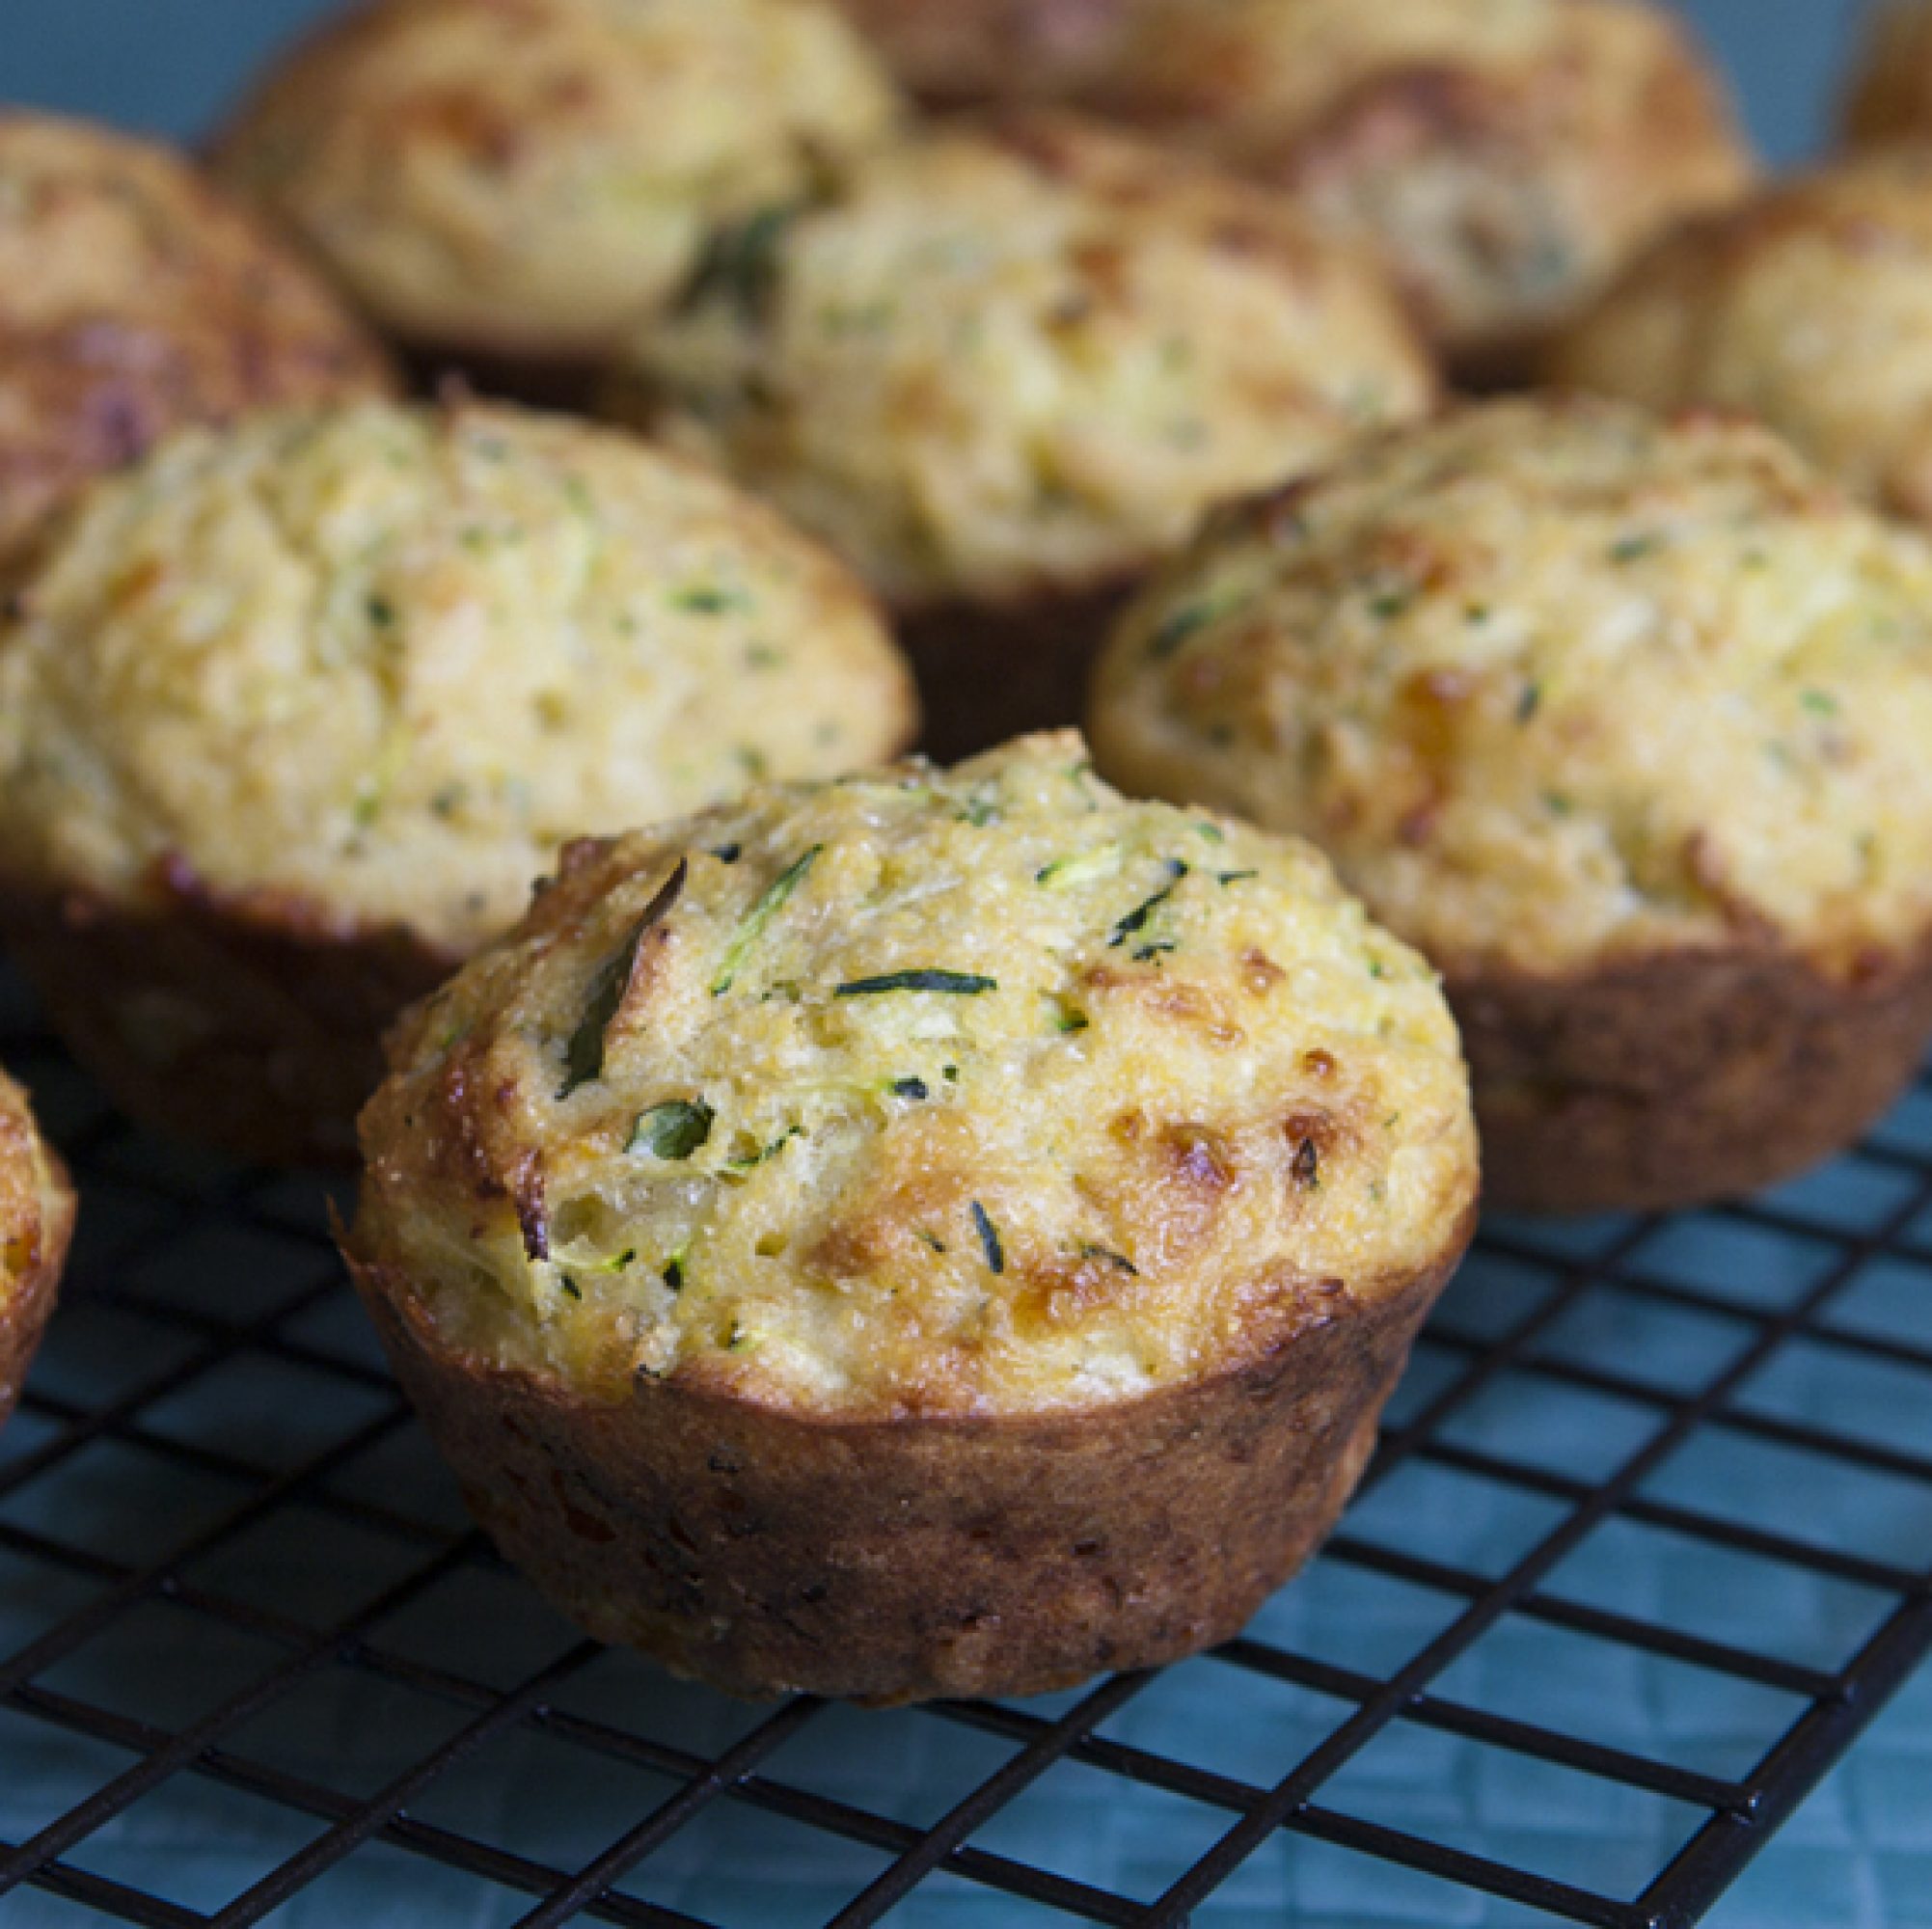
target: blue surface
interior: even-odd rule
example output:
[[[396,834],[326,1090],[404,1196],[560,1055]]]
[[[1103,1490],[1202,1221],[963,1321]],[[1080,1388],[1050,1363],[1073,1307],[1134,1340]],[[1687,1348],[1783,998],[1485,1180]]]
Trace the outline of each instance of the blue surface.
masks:
[[[1403,1723],[1382,1733],[1321,1796],[1324,1805],[1617,1893],[1646,1880],[1701,1814]],[[0,70],[8,95],[188,137],[200,131],[269,44],[326,9],[316,0],[0,0]],[[1712,1294],[1718,1305],[1691,1313],[1591,1292],[1546,1337],[1549,1358],[1606,1361],[1661,1390],[1701,1385],[1750,1338],[1752,1317],[1803,1292],[1837,1247],[1895,1207],[1895,1173],[1851,1160],[1784,1195],[1819,1238],[1773,1242],[1731,1220],[1693,1216],[1653,1234],[1637,1260],[1654,1277]],[[1710,1919],[1720,1929],[1923,1929],[1932,1923],[1932,1677],[1919,1678]],[[1442,1695],[1722,1776],[1745,1773],[1792,1718],[1790,1697],[1512,1618],[1483,1640],[1437,1687]],[[1838,1667],[1874,1623],[1875,1595],[1741,1558],[1714,1559],[1622,1519],[1593,1535],[1550,1582],[1568,1597],[1689,1626],[1814,1667]],[[671,1782],[521,1731],[498,1738],[411,1807],[415,1815],[575,1867],[675,1790]],[[1837,1474],[1726,1433],[1698,1439],[1663,1464],[1646,1493],[1814,1535],[1850,1552],[1923,1571],[1932,1536],[1925,1487]],[[749,1929],[820,1921],[880,1871],[882,1856],[722,1802],[623,1888]],[[1069,1763],[973,1842],[1138,1896],[1158,1892],[1228,1819]],[[174,1779],[75,1852],[78,1864],[216,1909],[323,1826],[191,1778]],[[1296,1836],[1272,1840],[1195,1917],[1202,1929],[1512,1925],[1546,1919]],[[1101,1732],[1266,1786],[1347,1714],[1347,1705],[1202,1660],[1161,1677]],[[830,1714],[778,1752],[766,1773],[922,1825],[1001,1761],[1006,1747],[924,1714]],[[1695,0],[1688,10],[1726,53],[1769,152],[1790,159],[1820,142],[1857,0]],[[448,1704],[326,1671],[233,1745],[356,1795],[378,1787],[468,1717]],[[45,1684],[170,1727],[188,1723],[273,1661],[261,1644],[156,1605],[65,1663]],[[233,1488],[105,1442],[0,1508],[8,1519],[129,1557],[231,1504]],[[1329,1555],[1265,1612],[1256,1632],[1289,1648],[1370,1672],[1398,1666],[1448,1623],[1457,1603]],[[1549,1528],[1553,1510],[1520,1493],[1415,1461],[1351,1513],[1347,1533],[1491,1572]],[[571,1649],[573,1637],[523,1588],[487,1570],[465,1571],[382,1626],[379,1641],[506,1686]],[[1455,1441],[1592,1481],[1641,1448],[1659,1421],[1639,1399],[1561,1396],[1525,1373],[1457,1417]],[[478,1929],[515,1919],[527,1903],[375,1844],[272,1919],[283,1929]],[[267,1531],[194,1575],[203,1584],[332,1617],[393,1582],[395,1552],[317,1516],[295,1535]],[[1879,1415],[1889,1438],[1932,1452],[1932,1412],[1921,1394],[1801,1348],[1746,1386],[1749,1408],[1855,1429]],[[19,1840],[131,1758],[0,1709],[0,1835]],[[717,1751],[757,1718],[611,1655],[578,1672],[558,1700],[600,1719]],[[38,1385],[84,1399],[155,1372],[179,1332],[83,1303],[58,1328]],[[150,1423],[262,1454],[300,1454],[301,1390],[250,1370],[176,1415],[156,1408]],[[1873,1266],[1837,1304],[1840,1324],[1932,1343],[1932,1265]],[[431,1518],[451,1518],[449,1487],[413,1433],[349,1466],[340,1484]],[[0,1654],[92,1591],[56,1569],[0,1558]],[[1490,1331],[1549,1288],[1537,1267],[1488,1259],[1470,1269],[1446,1311],[1453,1327]],[[894,1923],[981,1929],[1059,1920],[944,1879],[921,1887]],[[275,1272],[277,1254],[243,1247],[197,1254],[205,1276],[152,1282],[159,1296]],[[0,1901],[7,1929],[67,1929],[96,1917],[31,1891]],[[1411,1410],[1454,1369],[1453,1348],[1426,1342],[1397,1411]],[[314,1316],[313,1344],[358,1355],[367,1338],[339,1305]],[[1932,1103],[1920,1097],[1890,1128],[1903,1145],[1932,1146]],[[29,1413],[7,1435],[0,1465],[51,1430]],[[95,1233],[143,1209],[132,1194],[93,1206]],[[1608,1236],[1599,1228],[1537,1236],[1552,1247]],[[332,1392],[325,1436],[357,1425]]]
[[[102,1582],[88,1564],[161,1562],[273,1476],[343,1447],[327,1492],[421,1525],[403,1535],[305,1501],[178,1562],[196,1611],[151,1598],[34,1675],[34,1687],[171,1734],[195,1725],[318,1640],[320,1665],[218,1730],[224,1752],[352,1803],[371,1797],[473,1721],[478,1704],[560,1670],[542,1698],[563,1714],[710,1761],[771,1718],[589,1647],[516,1579],[474,1554],[451,1565],[437,1551],[464,1528],[452,1483],[376,1378],[374,1341],[347,1292],[310,1293],[333,1269],[313,1187],[277,1181],[246,1213],[196,1214],[203,1162],[138,1139],[111,1149],[90,1179],[76,1292],[50,1335],[28,1407],[0,1439],[0,1525],[69,1559],[0,1548],[0,1658],[86,1603]],[[1773,1194],[1788,1237],[1728,1212],[1694,1213],[1653,1225],[1506,1226],[1456,1282],[1390,1411],[1399,1427],[1496,1339],[1562,1291],[1566,1262],[1625,1240],[1619,1277],[1687,1295],[1672,1301],[1596,1283],[1439,1431],[1445,1447],[1591,1484],[1613,1476],[1671,1426],[1670,1398],[1710,1385],[1782,1312],[1836,1280],[1820,1327],[1932,1351],[1932,1242],[1873,1260],[1857,1244],[1909,1211],[1916,1190],[1898,1165],[1861,1153]],[[1566,1506],[1455,1460],[1411,1457],[1351,1508],[1340,1540],[1256,1617],[1250,1638],[1322,1672],[1329,1695],[1205,1657],[1163,1673],[1098,1725],[1097,1736],[1266,1790],[1351,1715],[1347,1682],[1385,1679],[1456,1623],[1467,1599],[1383,1572],[1377,1549],[1499,1576],[1566,1518]],[[1505,1862],[1604,1895],[1634,1897],[1704,1821],[1704,1809],[1401,1719],[1378,1732],[1318,1794],[1322,1811]],[[1721,1780],[1748,1777],[1808,1704],[1804,1695],[1512,1613],[1483,1633],[1429,1688],[1437,1708],[1479,1710]],[[1910,1689],[1711,1919],[1723,1929],[1927,1929],[1932,1910],[1932,1674]],[[1746,1648],[1774,1670],[1841,1671],[1897,1604],[1885,1589],[1682,1535],[1624,1510],[1603,1518],[1547,1576],[1538,1596]],[[1731,1426],[1699,1428],[1654,1464],[1641,1498],[1921,1575],[1932,1548],[1932,1481],[1805,1453]],[[556,1729],[518,1724],[492,1734],[408,1800],[412,1820],[566,1871],[581,1868],[683,1788],[677,1779]],[[622,1891],[735,1929],[816,1929],[884,1870],[887,1854],[721,1798],[618,1883]],[[1156,1897],[1232,1824],[1232,1812],[1065,1760],[971,1837],[970,1844],[1136,1900]],[[326,1822],[193,1776],[173,1776],[68,1850],[68,1863],[212,1914],[325,1834]],[[1194,1913],[1195,1929],[1515,1929],[1552,1919],[1299,1834],[1275,1834]],[[759,1764],[767,1787],[826,1796],[915,1830],[934,1823],[1009,1758],[1015,1747],[934,1711],[820,1712]],[[1928,1376],[1803,1339],[1740,1380],[1730,1408],[1932,1457]],[[492,1929],[518,1919],[529,1898],[366,1842],[267,1919],[284,1929]],[[0,1839],[19,1841],[135,1764],[134,1754],[0,1706]],[[90,1412],[168,1372],[199,1343],[178,1321],[196,1309],[264,1324],[283,1351],[243,1350],[177,1394],[140,1401],[138,1433],[96,1439],[10,1491],[6,1468],[62,1435],[53,1401]],[[895,1929],[1018,1929],[1069,1920],[943,1877],[921,1885],[889,1918]],[[100,1118],[98,1098],[55,1060],[22,1061],[53,1129],[67,1135]],[[97,1918],[55,1896],[22,1890],[0,1900],[6,1929],[68,1929]],[[1932,1154],[1932,1081],[1888,1122],[1876,1143],[1919,1158]],[[331,1627],[367,1613],[357,1666],[337,1665]],[[164,1198],[189,1206],[186,1235],[156,1246],[151,1227]],[[1562,1378],[1565,1362],[1617,1377],[1599,1393]],[[251,1607],[280,1618],[272,1641],[247,1620]],[[436,1685],[398,1678],[416,1664],[440,1671]],[[1021,1710],[1056,1717],[1075,1696]]]

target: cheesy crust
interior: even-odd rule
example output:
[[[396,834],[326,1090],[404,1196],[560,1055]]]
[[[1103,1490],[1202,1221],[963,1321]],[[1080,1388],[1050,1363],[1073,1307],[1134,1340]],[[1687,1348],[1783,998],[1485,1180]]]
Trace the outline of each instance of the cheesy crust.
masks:
[[[959,597],[994,606],[1095,588],[1136,574],[1184,542],[1212,502],[1320,464],[1374,427],[1421,415],[1433,401],[1433,375],[1405,319],[1374,272],[1279,202],[1193,165],[1059,117],[1030,115],[933,133],[874,153],[827,177],[815,197],[774,204],[721,240],[675,316],[637,333],[620,367],[613,406],[713,460],[831,541],[896,607],[922,608]]]
[[[1318,840],[1379,917],[1458,979],[1496,971],[1549,979],[1623,959],[1738,946],[1786,951],[1838,983],[1918,955],[1932,918],[1932,547],[1856,505],[1765,430],[1704,417],[1669,423],[1619,403],[1526,399],[1471,409],[1373,447],[1315,483],[1230,511],[1128,615],[1098,672],[1092,725],[1101,767],[1129,790],[1201,801]]]
[[[133,911],[169,912],[184,875],[200,897],[241,912],[280,906],[315,938],[399,928],[443,950],[465,951],[513,922],[560,841],[697,808],[758,775],[826,775],[895,753],[912,739],[915,713],[909,676],[864,589],[824,551],[708,474],[607,429],[504,408],[373,406],[257,418],[224,434],[182,434],[128,474],[100,483],[16,577],[0,638],[0,875],[16,890],[82,893]]]
[[[391,1074],[362,1121],[367,1176],[353,1250],[411,1294],[450,1357],[562,1382],[572,1397],[621,1404],[639,1374],[796,1414],[853,1420],[1073,1412],[1238,1372],[1305,1332],[1407,1293],[1459,1245],[1478,1187],[1475,1140],[1457,1036],[1431,972],[1373,924],[1313,850],[1225,820],[1124,801],[1093,777],[1077,736],[1031,738],[946,772],[916,762],[819,786],[763,787],[699,817],[573,851],[524,924],[422,1005],[392,1039]]]
[[[1860,497],[1910,519],[1932,524],[1932,156],[1906,148],[1846,162],[1779,184],[1735,209],[1694,223],[1646,254],[1555,346],[1546,370],[1553,383],[1617,395],[1663,411],[1702,405],[1754,416],[1776,429]]]
[[[1753,163],[1719,81],[1673,12],[1645,0],[1156,0],[1133,17],[1082,101],[1296,194],[1339,231],[1379,250],[1450,353],[1473,366],[1509,355],[1589,297],[1634,249],[1674,221],[1741,194]]]
[[[882,52],[891,68],[918,99],[939,109],[1020,100],[1065,101],[1100,73],[1129,22],[1154,0],[839,0],[839,4]]]
[[[713,224],[803,189],[818,161],[883,137],[900,114],[896,94],[857,35],[823,0],[372,0],[324,29],[273,71],[219,142],[216,163],[231,181],[299,231],[383,326],[415,344],[564,359],[596,358],[627,324],[664,300],[690,271]]]
[[[0,552],[16,547],[50,509],[97,474],[132,461],[165,432],[188,422],[225,422],[252,410],[386,391],[392,376],[383,353],[315,276],[185,160],[155,144],[75,121],[13,108],[0,113]]]

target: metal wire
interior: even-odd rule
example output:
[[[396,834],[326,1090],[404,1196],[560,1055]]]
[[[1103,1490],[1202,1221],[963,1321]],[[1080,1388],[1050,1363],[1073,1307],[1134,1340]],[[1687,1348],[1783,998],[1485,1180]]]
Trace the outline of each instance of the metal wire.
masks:
[[[124,1752],[130,1763],[20,1842],[0,1841],[0,1898],[28,1884],[118,1921],[177,1928],[259,1922],[372,1843],[529,1900],[527,1925],[586,1920],[706,1929],[711,1919],[641,1898],[622,1886],[721,1804],[761,1812],[870,1852],[879,1870],[829,1920],[833,1929],[865,1929],[932,1882],[962,1883],[1083,1922],[1180,1929],[1265,1845],[1286,1833],[1382,1863],[1600,1929],[1673,1929],[1698,1921],[1932,1649],[1932,1570],[1726,1513],[1722,1491],[1659,1495],[1651,1478],[1689,1445],[1728,1439],[1864,1477],[1932,1488],[1932,1456],[1843,1426],[1790,1419],[1750,1397],[1755,1380],[1796,1349],[1932,1379],[1932,1348],[1845,1316],[1846,1296],[1884,1262],[1932,1268],[1932,1151],[1880,1141],[1859,1156],[1890,1187],[1886,1209],[1854,1226],[1780,1198],[1713,1215],[1740,1236],[1796,1243],[1820,1258],[1814,1276],[1781,1299],[1688,1280],[1648,1263],[1658,1221],[1633,1221],[1598,1251],[1568,1259],[1516,1231],[1487,1231],[1483,1249],[1539,1281],[1532,1303],[1499,1332],[1469,1331],[1440,1317],[1424,1342],[1441,1384],[1385,1435],[1364,1491],[1415,1468],[1479,1481],[1549,1508],[1550,1525],[1495,1574],[1377,1539],[1346,1519],[1324,1559],[1454,1602],[1446,1624],[1399,1666],[1372,1672],[1253,1632],[1211,1664],[1338,1704],[1343,1716],[1272,1784],[1106,1733],[1157,1677],[1116,1676],[1057,1708],[947,1703],[926,1716],[1007,1750],[1002,1762],[937,1817],[918,1824],[793,1783],[773,1760],[828,1711],[803,1698],[763,1714],[719,1750],[559,1705],[600,1654],[584,1642],[507,1681],[422,1659],[388,1631],[454,1576],[495,1572],[495,1556],[461,1523],[341,1487],[343,1468],[406,1437],[413,1424],[385,1372],[360,1348],[314,1335],[347,1291],[322,1228],[321,1192],[259,1175],[209,1174],[160,1155],[86,1094],[51,1041],[24,1014],[0,1025],[0,1055],[62,1095],[63,1138],[86,1194],[104,1187],[136,1209],[123,1236],[87,1242],[70,1272],[68,1301],[138,1319],[168,1339],[150,1371],[96,1388],[32,1384],[22,1409],[43,1440],[0,1454],[0,1551],[87,1586],[84,1597],[0,1657],[0,1710]],[[1605,1893],[1351,1811],[1335,1790],[1349,1764],[1390,1731],[1430,1731],[1680,1806],[1703,1818],[1636,1895]],[[1731,1777],[1470,1703],[1446,1677],[1507,1617],[1788,1698],[1789,1721],[1750,1771]],[[1843,1666],[1819,1665],[1565,1592],[1563,1562],[1608,1521],[1673,1537],[1696,1557],[1740,1556],[1871,1594],[1881,1605],[1867,1637]],[[673,1784],[600,1850],[571,1868],[414,1812],[428,1792],[503,1736],[522,1733]],[[985,1845],[988,1824],[1021,1811],[1062,1764],[1172,1797],[1213,1820],[1212,1842],[1156,1896],[1133,1898]],[[86,1850],[148,1796],[183,1778],[235,1792],[314,1825],[305,1843],[211,1911],[86,1867]],[[280,1659],[180,1726],[137,1717],[58,1682],[62,1663],[157,1604],[222,1635],[266,1644]],[[449,1730],[372,1792],[351,1793],[261,1754],[252,1743],[261,1718],[298,1691],[348,1680],[382,1684],[449,1710]],[[151,1557],[104,1553],[34,1521],[33,1496],[103,1446],[132,1451],[231,1495]],[[263,1599],[207,1579],[206,1568],[266,1525],[318,1516],[392,1549],[395,1578],[347,1613],[312,1618],[305,1600]],[[356,1417],[287,1465],[168,1424],[230,1368],[265,1362],[306,1376]],[[1611,1400],[1647,1420],[1641,1446],[1588,1478],[1465,1437],[1463,1424],[1498,1388],[1520,1380],[1566,1400]],[[1576,1358],[1552,1342],[1584,1302],[1710,1323],[1735,1339],[1696,1385],[1663,1384],[1625,1359]],[[156,1282],[208,1237],[271,1239],[286,1270],[266,1305],[243,1314]]]

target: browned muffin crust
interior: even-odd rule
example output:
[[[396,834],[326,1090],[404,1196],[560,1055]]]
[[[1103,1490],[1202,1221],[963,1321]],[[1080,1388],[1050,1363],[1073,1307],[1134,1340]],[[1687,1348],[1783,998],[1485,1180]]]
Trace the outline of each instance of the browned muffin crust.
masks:
[[[1847,89],[1842,117],[1845,145],[1855,150],[1922,143],[1932,131],[1932,11],[1919,0],[1880,0],[1870,10],[1863,49]]]
[[[1752,159],[1721,83],[1674,9],[1637,0],[1150,0],[1079,96],[1080,104],[1199,150],[1294,196],[1336,229],[1380,252],[1462,385],[1483,388],[1522,381],[1549,329],[1588,300],[1638,246],[1688,214],[1736,199],[1751,178]]]
[[[1147,9],[1148,0],[839,0],[840,5],[880,49],[903,84],[924,104],[940,109],[994,104],[1014,100],[1065,100],[1100,71],[1131,16]]]
[[[855,30],[822,0],[362,0],[336,11],[264,73],[213,145],[216,171],[308,241],[376,324],[397,342],[482,376],[509,376],[516,399],[572,367],[593,372],[619,333],[667,301],[695,263],[711,228],[799,193],[820,161],[887,135],[902,111],[895,88]]]
[[[380,1036],[398,1012],[435,988],[460,960],[401,930],[360,929],[285,893],[261,892],[239,898],[216,893],[179,859],[160,866],[138,907],[73,890],[57,896],[0,881],[0,927],[64,1040],[132,1119],[161,1133],[187,1135],[247,1162],[344,1165],[354,1158],[356,1114],[382,1075]]]
[[[1607,965],[1585,978],[1543,979],[1492,972],[1458,977],[1451,964],[1448,988],[1471,1063],[1491,1203],[1513,1209],[1557,1212],[1673,1209],[1750,1193],[1812,1168],[1853,1141],[1900,1096],[1917,1071],[1932,1029],[1932,941],[1913,957],[1873,956],[1850,983],[1826,977],[1805,959],[1777,949],[1651,957]]]
[[[76,1202],[64,1162],[41,1137],[24,1091],[0,1073],[0,1426],[11,1417],[53,1310],[75,1222]]]
[[[740,1695],[815,1691],[877,1701],[1040,1691],[1107,1669],[1159,1664],[1231,1635],[1326,1533],[1368,1454],[1376,1416],[1422,1318],[1468,1241],[1479,1180],[1463,1060],[1433,973],[1372,927],[1313,851],[1229,821],[1126,801],[1092,781],[1073,736],[1034,739],[946,772],[915,763],[813,787],[765,787],[699,818],[573,850],[520,929],[471,964],[391,1035],[391,1074],[360,1122],[367,1167],[348,1256],[402,1379],[503,1552],[588,1628]]]
[[[100,128],[21,110],[0,113],[0,550],[14,545],[52,507],[91,476],[133,461],[167,431],[189,422],[220,423],[254,410],[389,391],[394,375],[383,353],[307,266],[186,162],[163,148]]]
[[[639,1379],[628,1400],[607,1405],[451,1350],[405,1282],[346,1245],[351,1268],[396,1372],[461,1482],[471,1509],[508,1558],[599,1640],[636,1646],[674,1671],[751,1699],[803,1692],[878,1702],[1048,1693],[1102,1671],[1160,1666],[1232,1638],[1328,1535],[1370,1459],[1379,1415],[1426,1316],[1473,1233],[1472,1211],[1429,1271],[1358,1302],[1338,1281],[1302,1282],[1300,1321],[1253,1361],[1210,1380],[1078,1414],[837,1422],[788,1413],[679,1380]]]

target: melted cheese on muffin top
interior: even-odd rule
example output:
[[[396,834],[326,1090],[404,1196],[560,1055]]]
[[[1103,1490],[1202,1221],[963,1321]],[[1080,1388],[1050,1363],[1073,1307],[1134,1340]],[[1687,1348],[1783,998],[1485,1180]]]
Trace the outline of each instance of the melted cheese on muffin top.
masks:
[[[1778,941],[1853,976],[1871,956],[1918,947],[1932,920],[1932,546],[1854,504],[1764,430],[1704,419],[1671,424],[1619,405],[1525,399],[1468,411],[1376,445],[1316,482],[1228,512],[1129,614],[1100,666],[1092,718],[1101,766],[1129,789],[1211,802],[1320,841],[1379,916],[1451,973],[1490,965],[1557,974],[1621,954]]]
[[[945,773],[918,763],[816,787],[765,787],[705,815],[576,851],[518,931],[466,967],[393,1041],[393,1073],[363,1120],[369,1172],[356,1243],[408,1282],[457,1350],[558,1377],[592,1398],[620,1399],[636,1374],[664,1375],[803,1412],[853,1417],[1071,1411],[1253,1364],[1314,1324],[1370,1309],[1450,1251],[1474,1204],[1477,1157],[1458,1038],[1429,968],[1372,924],[1315,852],[1221,819],[1124,801],[1093,777],[1077,737],[1029,739]]]

